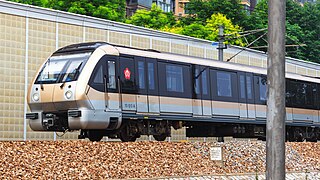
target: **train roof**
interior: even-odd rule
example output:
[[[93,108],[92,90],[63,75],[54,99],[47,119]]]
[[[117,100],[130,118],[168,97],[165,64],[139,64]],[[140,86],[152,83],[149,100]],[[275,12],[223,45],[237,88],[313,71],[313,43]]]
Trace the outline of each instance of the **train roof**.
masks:
[[[81,43],[69,45],[61,48],[54,52],[53,55],[57,55],[64,54],[80,52],[86,52],[90,51],[92,52],[99,47],[103,45],[107,45],[107,43],[105,42],[88,42],[86,43]]]
[[[267,69],[265,68],[258,67],[239,64],[231,62],[223,62],[215,60],[202,58],[177,54],[160,52],[156,52],[148,50],[147,51],[145,50],[127,47],[121,46],[115,46],[115,47],[119,52],[121,54],[125,54],[130,55],[147,57],[178,62],[207,66],[235,71],[251,72],[251,73],[267,75]],[[286,72],[286,78],[294,79],[298,80],[311,82],[320,83],[320,79],[319,79],[315,77],[305,76],[297,74],[291,73]]]

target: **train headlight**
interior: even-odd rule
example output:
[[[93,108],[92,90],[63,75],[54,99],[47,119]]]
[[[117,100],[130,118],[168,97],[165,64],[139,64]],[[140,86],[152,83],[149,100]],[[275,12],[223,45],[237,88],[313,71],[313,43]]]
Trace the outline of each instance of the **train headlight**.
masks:
[[[72,97],[73,93],[69,90],[65,93],[65,97],[68,99],[70,99]]]
[[[33,100],[37,102],[38,100],[39,102],[40,97],[38,93],[34,93],[32,97],[33,97]]]

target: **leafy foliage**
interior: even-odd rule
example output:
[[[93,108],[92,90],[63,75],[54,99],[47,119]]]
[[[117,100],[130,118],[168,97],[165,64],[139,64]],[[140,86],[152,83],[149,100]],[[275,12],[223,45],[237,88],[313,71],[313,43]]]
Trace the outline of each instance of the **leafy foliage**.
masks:
[[[315,4],[306,3],[302,6],[293,0],[286,0],[286,45],[298,45],[293,47],[286,47],[286,52],[288,56],[296,58],[308,60],[320,63],[319,54],[320,56],[320,1],[318,0]],[[248,19],[246,23],[245,29],[249,30],[256,29],[267,28],[268,22],[268,7],[267,0],[261,0],[257,5],[254,11]],[[254,44],[256,46],[266,46],[267,44],[265,40],[261,40]],[[250,42],[257,38],[261,34],[257,34],[248,38]],[[267,51],[266,47],[265,49],[260,49]]]
[[[207,19],[211,18],[212,14],[215,14],[220,13],[225,15],[229,19],[234,23],[232,24],[242,25],[242,24],[247,17],[246,12],[245,13],[243,6],[239,3],[242,1],[238,0],[204,0],[206,1],[200,0],[190,0],[186,7],[186,11],[189,12],[189,16],[187,17],[185,23],[190,24],[194,22],[199,22],[203,24],[205,24]]]
[[[219,27],[220,25],[224,26],[224,32],[225,34],[229,34],[226,39],[226,44],[229,44],[244,45],[242,39],[236,38],[239,36],[239,32],[241,32],[241,28],[237,25],[233,25],[231,21],[232,20],[227,19],[225,15],[218,13],[217,14],[213,14],[209,19],[207,19],[205,26],[200,23],[195,22],[189,25],[184,26],[176,27],[163,29],[169,32],[180,34],[193,37],[205,39],[213,41],[218,41],[218,37]]]
[[[80,14],[97,17],[121,22],[125,20],[125,0],[13,0],[11,1],[39,6],[50,8],[58,10],[70,12]]]
[[[28,4],[32,5],[37,6],[45,7],[48,2],[48,0],[9,0],[11,1],[19,3]]]
[[[126,23],[132,24],[148,28],[157,29],[162,29],[166,27],[167,26],[169,27],[176,23],[173,15],[170,13],[165,13],[161,10],[162,9],[155,4],[152,4],[152,7],[150,11],[144,9],[138,10],[137,10],[135,14],[128,19],[127,18]]]
[[[217,14],[213,14],[210,19],[207,20],[206,28],[211,32],[207,38],[206,39],[214,41],[218,41],[219,26],[222,25],[224,26],[224,34],[230,35],[231,36],[227,36],[226,43],[227,43],[243,46],[245,45],[239,37],[239,32],[241,32],[241,28],[237,25],[233,25],[231,21],[232,20],[226,19],[228,18],[224,15],[219,13]]]

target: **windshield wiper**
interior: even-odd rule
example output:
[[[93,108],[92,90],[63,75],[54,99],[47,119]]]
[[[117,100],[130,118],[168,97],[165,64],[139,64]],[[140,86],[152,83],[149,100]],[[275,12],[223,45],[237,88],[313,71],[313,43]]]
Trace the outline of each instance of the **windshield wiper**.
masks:
[[[70,81],[75,80],[80,71],[81,70],[79,70],[83,62],[82,61],[76,69],[75,68],[75,72],[72,80],[71,78]],[[63,88],[66,82],[70,82],[68,81],[67,80],[68,76],[66,79],[60,86],[61,90]],[[68,75],[69,77],[69,74]]]

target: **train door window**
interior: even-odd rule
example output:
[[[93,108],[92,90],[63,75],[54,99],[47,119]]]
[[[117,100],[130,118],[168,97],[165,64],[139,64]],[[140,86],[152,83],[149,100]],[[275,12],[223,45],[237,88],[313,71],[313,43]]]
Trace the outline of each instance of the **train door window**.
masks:
[[[252,74],[248,73],[238,72],[238,77],[239,89],[239,93],[240,97],[239,98],[239,102],[244,103],[254,103],[253,94],[253,78]]]
[[[254,76],[255,92],[255,103],[262,104],[266,105],[267,95],[267,78],[266,76],[262,76],[258,75],[259,76]]]
[[[305,84],[306,92],[306,107],[310,108],[315,109],[314,106],[314,91],[311,83],[303,83]]]
[[[211,100],[210,89],[209,83],[210,85],[209,76],[209,72],[208,67],[202,67],[200,68],[201,70],[201,79],[202,95],[202,99]]]
[[[198,67],[194,67],[194,93],[197,95],[201,94],[200,93],[200,79],[201,75]]]
[[[318,94],[317,85],[314,83],[311,84],[313,93],[313,100],[312,98],[313,102],[313,109],[318,109]]]
[[[108,89],[116,89],[116,80],[115,61],[108,61],[108,83],[107,85]]]
[[[134,62],[132,58],[122,57],[120,57],[120,73],[119,71],[120,76],[122,92],[125,93],[129,93],[136,92],[137,88],[136,89],[135,77],[135,73]]]
[[[232,97],[231,76],[231,74],[227,72],[218,71],[217,74],[217,95],[221,97]]]
[[[157,60],[152,58],[146,58],[145,63],[146,61],[146,77],[145,79],[147,80],[146,87],[147,93],[150,95],[159,95],[158,86],[158,71]]]
[[[267,99],[267,78],[265,77],[259,77],[259,87],[260,101],[266,101]]]
[[[203,71],[201,75],[202,79],[202,91],[203,95],[207,95],[209,94],[208,83],[208,71],[207,69]]]
[[[208,71],[207,67],[199,66],[193,66],[194,78],[193,92],[195,96],[192,98],[203,99],[210,99],[209,91],[208,87],[209,81],[208,75]]]
[[[148,86],[149,90],[155,90],[155,70],[154,63],[147,62],[149,63],[147,63],[148,65]]]
[[[183,70],[181,66],[173,65],[168,65],[170,64],[166,65],[166,79],[167,91],[172,92],[178,92],[182,93],[184,92],[183,75]]]
[[[253,85],[252,80],[253,82],[252,76],[248,75],[246,77],[247,94],[247,99],[253,99]]]
[[[145,89],[145,63],[142,61],[138,61],[138,79],[139,89]]]
[[[246,99],[246,87],[245,74],[244,76],[243,74],[239,76],[240,91],[240,98],[242,99]]]

